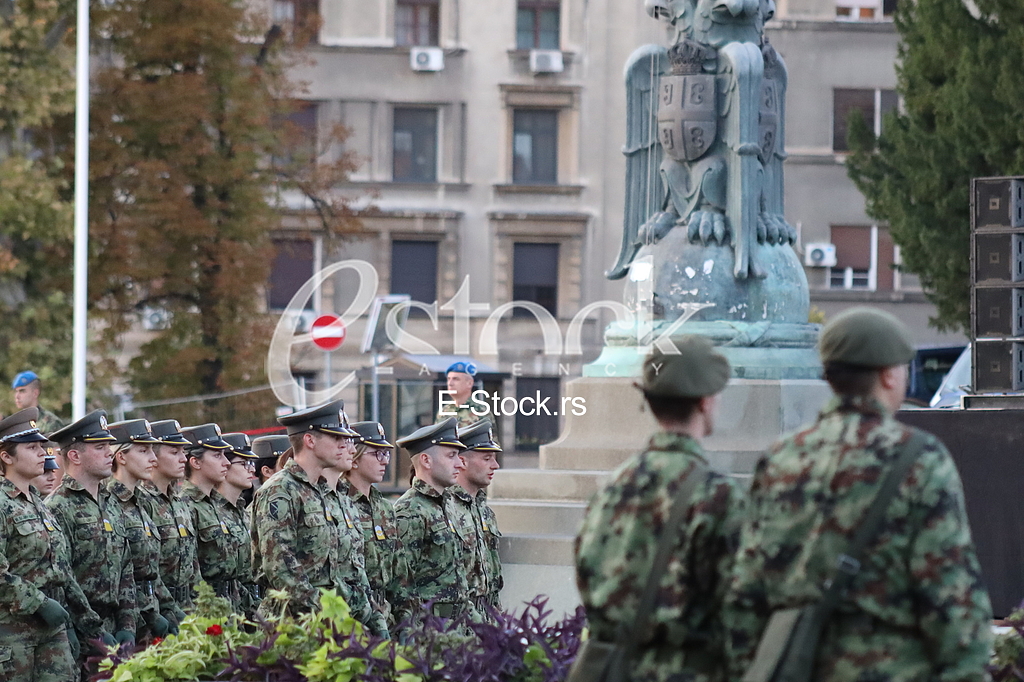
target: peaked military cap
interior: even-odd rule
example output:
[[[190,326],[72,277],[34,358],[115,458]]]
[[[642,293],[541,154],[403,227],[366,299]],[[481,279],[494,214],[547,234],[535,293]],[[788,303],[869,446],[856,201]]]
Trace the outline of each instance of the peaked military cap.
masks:
[[[351,424],[351,428],[359,434],[359,442],[363,443],[370,446],[381,448],[387,448],[394,447],[391,443],[387,441],[385,431],[383,427],[380,423],[371,421],[364,421]]]
[[[59,470],[60,468],[58,464],[54,455],[46,455],[44,458],[44,472]]]
[[[254,453],[258,458],[263,459],[277,458],[290,447],[290,442],[287,436],[283,435],[271,435],[257,438],[252,441],[252,449]]]
[[[189,442],[188,449],[193,450],[205,448],[216,450],[230,450],[232,446],[223,440],[220,427],[214,423],[208,423],[206,424],[189,427],[182,429],[182,434]]]
[[[116,443],[121,444],[159,444],[162,442],[154,437],[151,431],[151,425],[146,419],[134,419],[113,423],[108,426],[110,433],[114,438]]]
[[[360,435],[349,428],[348,418],[344,411],[344,400],[336,400],[328,403],[289,414],[278,418],[278,422],[286,428],[288,434],[292,435],[314,430],[329,434],[356,438]]]
[[[643,366],[642,389],[648,395],[671,398],[698,398],[716,394],[724,388],[731,374],[731,370],[728,360],[716,350],[708,338],[691,334],[672,339],[679,353],[664,353],[658,347],[646,358]]]
[[[397,440],[396,443],[414,455],[424,451],[434,445],[443,445],[465,449],[465,445],[457,437],[457,420],[454,416],[439,423],[423,427],[408,436]]]
[[[47,438],[40,433],[36,424],[40,410],[36,407],[31,407],[16,412],[0,421],[0,443],[14,443],[47,442]]]
[[[62,448],[77,442],[93,443],[98,442],[114,442],[115,438],[107,431],[108,427],[105,410],[95,410],[76,421],[50,434],[49,440],[58,443]]]
[[[26,386],[40,379],[35,372],[28,370],[30,371],[24,371],[16,375],[12,383],[12,389],[14,389]]]
[[[907,364],[916,355],[908,328],[899,319],[883,310],[867,307],[854,307],[840,313],[823,328],[819,340],[819,349],[822,363],[837,362],[864,367],[879,368]]]
[[[465,373],[471,376],[475,376],[477,372],[477,366],[472,362],[466,362],[460,361],[452,364],[448,367],[445,373],[446,375],[451,372]]]
[[[188,445],[191,443],[182,435],[180,425],[177,420],[169,419],[152,422],[150,426],[152,435],[164,445]]]
[[[247,434],[239,432],[224,434],[221,438],[231,446],[231,454],[238,457],[255,460],[259,457],[252,451],[252,442]]]
[[[491,421],[487,419],[483,419],[473,424],[458,430],[458,438],[465,446],[467,450],[489,452],[502,452],[500,445],[494,440],[493,433],[493,425]]]

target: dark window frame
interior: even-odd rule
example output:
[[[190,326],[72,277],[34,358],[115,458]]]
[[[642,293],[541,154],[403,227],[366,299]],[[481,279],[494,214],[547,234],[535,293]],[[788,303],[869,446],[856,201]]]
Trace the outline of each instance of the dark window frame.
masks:
[[[516,43],[517,49],[525,50],[534,49],[549,49],[558,50],[561,46],[560,34],[561,30],[561,0],[518,0],[517,4],[516,25]],[[550,16],[550,12],[554,12],[556,17],[555,36],[554,44],[544,44],[544,36],[548,33],[542,29],[542,21],[546,12]],[[530,12],[533,16],[532,21],[533,25],[530,34],[530,40],[522,40],[524,32],[520,30],[520,18],[522,12]]]
[[[275,311],[283,311],[296,292],[314,273],[316,266],[316,246],[313,239],[287,236],[273,237],[272,242],[275,248],[275,253],[267,283],[266,293],[268,310]],[[312,310],[313,303],[311,298],[304,303],[303,309]],[[305,268],[308,259],[308,272]]]
[[[440,254],[440,240],[420,238],[392,238],[390,246],[391,265],[390,272],[389,293],[396,294],[409,294],[413,300],[429,305],[435,302],[438,297],[438,282]],[[427,247],[433,251],[433,260],[432,267],[425,267],[421,265],[421,261],[413,261],[409,263],[397,263],[396,252],[396,247],[400,248],[406,245],[410,250],[410,257],[415,256],[415,250]],[[424,270],[432,272],[433,276],[424,278],[417,286],[405,287],[402,279],[412,279],[405,276],[413,274],[421,274]],[[426,313],[415,307],[409,309],[410,317],[426,316]],[[426,286],[434,293],[424,296],[422,291],[416,291],[425,281],[430,283]],[[401,288],[408,288],[413,289],[406,291]]]
[[[439,141],[438,127],[439,116],[437,107],[413,107],[395,106],[392,111],[392,178],[393,182],[436,183],[438,175]],[[409,133],[411,146],[409,152],[408,168],[405,172],[400,171],[400,162],[397,139],[400,132]],[[421,135],[431,137],[430,163],[416,164],[419,146],[424,142]],[[421,114],[431,114],[432,124],[428,125],[414,124],[412,119]],[[399,118],[410,119],[400,127]]]
[[[874,133],[876,137],[881,134],[884,127],[884,118],[886,114],[897,109],[899,105],[899,95],[894,89],[880,88],[834,88],[832,92],[833,96],[832,135],[832,150],[840,154],[850,152],[847,137],[849,131],[851,118],[854,111],[861,112],[868,126]],[[876,109],[880,105],[881,115],[876,117]],[[865,102],[855,102],[858,97],[865,98]],[[866,105],[866,97],[870,97],[870,105]]]
[[[559,276],[562,250],[560,242],[514,241],[512,247],[512,299],[516,301],[530,301],[539,304],[556,318],[558,314]],[[514,317],[533,317],[532,313],[521,307],[515,307],[512,312]],[[544,267],[553,266],[550,271],[541,272],[535,267],[538,263]]]
[[[396,0],[394,21],[395,25],[395,46],[414,47],[439,46],[440,28],[440,5],[439,0]],[[406,31],[400,23],[401,8],[409,8],[411,12],[411,25]],[[419,40],[424,31],[421,22],[421,8],[426,8],[429,15],[426,28],[426,41]],[[411,39],[407,39],[407,35],[411,36]]]
[[[560,110],[552,108],[517,107],[512,110],[512,185],[557,185],[559,181],[559,144]],[[521,161],[517,153],[518,137],[530,134],[530,146],[529,159]],[[546,117],[551,128],[543,131],[539,125]]]

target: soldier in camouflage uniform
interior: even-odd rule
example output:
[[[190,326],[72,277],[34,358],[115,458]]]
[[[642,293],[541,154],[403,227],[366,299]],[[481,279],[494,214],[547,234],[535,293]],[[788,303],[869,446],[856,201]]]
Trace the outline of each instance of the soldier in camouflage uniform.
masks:
[[[108,429],[116,441],[113,465],[114,473],[103,484],[112,501],[121,507],[133,563],[137,600],[141,621],[136,635],[139,642],[150,642],[155,637],[164,638],[172,628],[177,633],[177,626],[160,614],[171,607],[173,600],[163,583],[159,572],[160,542],[155,524],[139,500],[142,494],[138,486],[143,480],[149,480],[157,462],[152,446],[159,443],[149,431],[150,425],[146,420],[138,419],[111,424]]]
[[[53,413],[39,405],[39,398],[41,390],[41,382],[38,376],[33,371],[25,371],[18,374],[12,383],[12,388],[14,392],[14,403],[19,410],[35,406],[39,411],[39,418],[35,421],[41,433],[49,434],[63,427],[65,423]]]
[[[252,450],[257,455],[256,466],[258,479],[254,486],[257,491],[271,476],[281,470],[278,461],[282,454],[290,448],[290,443],[286,435],[272,435],[258,437],[252,441]]]
[[[906,328],[892,316],[871,308],[855,308],[838,315],[822,332],[819,342],[825,377],[837,395],[812,424],[774,445],[757,465],[728,598],[729,639],[732,677],[738,681],[748,667],[772,611],[807,606],[822,598],[822,584],[834,574],[836,562],[867,513],[888,468],[915,431],[892,418],[906,394],[907,364],[915,353]],[[813,678],[825,682],[869,682],[984,681],[991,645],[991,609],[968,526],[961,481],[949,453],[937,439],[931,436],[886,510],[878,537],[868,545],[859,573],[822,633]]]
[[[235,573],[238,586],[240,612],[250,618],[255,616],[260,601],[259,592],[255,583],[252,570],[250,521],[251,515],[247,505],[244,493],[251,490],[256,480],[256,462],[257,458],[248,435],[243,433],[227,433],[222,437],[231,447],[228,456],[230,466],[224,481],[218,487],[216,500],[220,507],[221,516],[236,544],[234,549]]]
[[[630,680],[716,682],[725,679],[724,633],[719,616],[742,514],[742,499],[739,487],[732,479],[712,471],[703,475],[690,500],[682,527],[666,527],[675,496],[695,467],[707,465],[700,442],[713,431],[718,394],[730,378],[730,366],[705,337],[687,336],[674,340],[680,354],[664,354],[658,349],[644,361],[641,389],[661,430],[652,437],[645,451],[629,459],[612,474],[611,479],[591,500],[575,546],[577,582],[593,637],[605,642],[614,642],[622,630],[634,628],[639,601],[661,539],[670,540],[671,554],[660,585],[655,611],[646,614]]]
[[[18,412],[0,422],[0,582],[5,586],[0,593],[0,678],[6,682],[64,682],[77,679],[76,651],[78,644],[68,611],[69,602],[75,602],[80,613],[91,617],[91,636],[98,636],[99,618],[90,610],[59,547],[60,534],[57,524],[31,485],[32,479],[42,472],[45,452],[41,446],[46,440],[34,425],[39,410],[33,407]]]
[[[180,496],[180,481],[184,480],[186,465],[185,447],[190,442],[180,434],[180,424],[175,420],[163,420],[151,423],[151,433],[161,444],[153,446],[158,465],[151,473],[151,480],[142,483],[138,499],[150,516],[160,540],[160,575],[173,601],[165,607],[161,604],[161,614],[176,628],[184,618],[186,610],[192,609],[193,591],[200,575],[197,547],[197,537],[188,505]]]
[[[230,444],[223,440],[219,426],[211,423],[181,429],[182,433],[191,444],[186,448],[188,457],[187,467],[188,481],[182,486],[182,497],[189,504],[198,539],[197,549],[201,579],[209,585],[217,595],[228,600],[235,612],[242,613],[242,598],[239,580],[239,557],[243,553],[248,537],[243,529],[237,536],[233,535],[227,523],[221,495],[217,489],[225,480],[231,467],[229,456],[232,450]]]
[[[457,437],[457,420],[453,417],[439,424],[424,427],[396,442],[407,449],[411,456],[414,473],[413,485],[394,505],[407,575],[406,584],[410,609],[416,611],[428,602],[432,602],[434,615],[449,618],[467,613],[474,618],[479,618],[470,593],[466,563],[471,546],[467,548],[455,525],[458,516],[450,489],[455,484],[457,475],[464,465],[459,453],[464,447]]]
[[[288,430],[294,457],[256,493],[253,517],[253,560],[257,581],[264,590],[284,590],[289,596],[288,608],[294,614],[317,610],[320,599],[320,589],[334,589],[348,601],[354,617],[376,635],[388,636],[383,615],[372,608],[368,599],[369,587],[362,561],[347,525],[356,522],[348,504],[342,505],[336,492],[329,492],[323,478],[326,468],[344,470],[351,466],[352,440],[359,435],[349,429],[343,401],[337,401],[291,414],[277,419]]]
[[[119,643],[134,643],[139,621],[133,568],[124,517],[119,506],[100,483],[112,474],[112,458],[110,443],[115,439],[108,433],[104,410],[97,410],[50,435],[50,439],[61,446],[65,472],[62,482],[45,502],[57,519],[68,543],[75,576],[94,611],[102,618],[105,632],[114,632],[114,639]]]
[[[406,571],[400,563],[403,558],[399,541],[397,523],[393,506],[374,485],[382,481],[391,458],[392,444],[387,441],[382,424],[367,421],[352,424],[351,428],[360,435],[352,468],[347,474],[350,498],[358,514],[362,530],[366,572],[370,584],[372,601],[388,620],[389,626],[393,626],[409,616],[402,581]]]
[[[496,454],[502,451],[499,444],[493,439],[492,424],[489,420],[482,420],[470,426],[458,430],[458,439],[468,447],[461,454],[465,465],[457,477],[457,484],[451,489],[458,518],[457,526],[466,541],[473,544],[472,568],[468,571],[471,592],[478,611],[485,615],[489,608],[500,608],[499,594],[503,584],[500,558],[498,554],[500,536],[493,511],[487,504],[486,490],[499,466]]]
[[[439,410],[435,421],[441,422],[451,417],[456,418],[459,427],[469,426],[491,413],[490,406],[472,397],[477,369],[475,363],[459,361],[450,365],[446,371],[447,391],[441,393]]]

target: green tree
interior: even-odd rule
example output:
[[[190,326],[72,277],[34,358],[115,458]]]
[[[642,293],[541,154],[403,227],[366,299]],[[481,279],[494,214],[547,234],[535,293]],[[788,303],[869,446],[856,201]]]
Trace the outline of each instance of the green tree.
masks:
[[[64,136],[57,133],[73,109],[73,54],[60,40],[64,33],[66,7],[53,0],[0,1],[0,319],[0,409],[7,414],[15,408],[6,387],[17,372],[31,368],[42,377],[45,387],[41,400],[46,407],[67,414],[70,397],[71,371],[71,303],[72,205],[59,154]]]
[[[316,163],[317,152],[339,140],[340,130],[323,138],[315,149],[284,122],[297,89],[288,79],[289,56],[273,40],[280,31],[262,32],[240,0],[114,0],[96,8],[94,21],[112,58],[95,74],[92,117],[90,298],[102,327],[101,342],[110,375],[119,370],[112,362],[143,312],[163,311],[167,327],[145,342],[128,366],[127,381],[140,400],[211,394],[265,383],[264,363],[272,322],[261,310],[263,290],[274,254],[270,237],[285,213],[282,197],[299,198],[314,210],[298,211],[299,219],[334,236],[356,228],[345,201],[331,198],[330,190],[351,167],[347,156],[334,163]],[[212,405],[199,404],[184,411],[168,408],[161,413],[191,421],[212,417]],[[239,399],[265,421],[270,409],[252,395]],[[232,426],[247,426],[245,416],[239,411]]]
[[[903,102],[902,111],[888,116],[877,141],[861,120],[852,122],[850,136],[852,153],[848,161],[848,172],[867,199],[867,214],[889,224],[895,242],[901,246],[905,267],[919,276],[938,312],[932,323],[942,330],[969,328],[970,182],[972,177],[1024,174],[1024,54],[1024,5],[1017,0],[975,0],[970,10],[964,0],[919,0],[900,2],[894,19],[900,38],[897,86]]]

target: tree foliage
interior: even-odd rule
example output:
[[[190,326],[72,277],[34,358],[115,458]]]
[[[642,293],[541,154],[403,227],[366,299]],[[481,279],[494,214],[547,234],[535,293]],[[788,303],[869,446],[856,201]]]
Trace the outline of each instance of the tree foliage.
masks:
[[[212,393],[265,383],[264,360],[272,324],[261,300],[273,257],[270,235],[282,220],[281,196],[301,197],[312,220],[310,227],[338,235],[355,228],[344,199],[332,198],[331,190],[351,167],[347,156],[334,163],[316,163],[317,153],[339,139],[340,130],[323,137],[315,149],[292,128],[284,124],[297,89],[288,79],[289,57],[274,40],[280,31],[265,32],[240,0],[114,0],[95,6],[94,21],[109,58],[95,74],[92,106],[90,299],[102,327],[100,348],[112,359],[122,350],[125,334],[137,326],[141,313],[164,312],[168,326],[145,342],[129,364],[126,378],[139,399],[158,399]]]
[[[60,155],[63,136],[57,134],[73,109],[73,53],[60,43],[67,7],[53,0],[24,0],[13,4],[0,0],[0,318],[0,384],[10,381],[17,372],[30,368],[38,373],[46,386],[41,399],[45,407],[64,413],[70,397],[71,369],[71,299],[72,207]],[[0,390],[0,406],[5,413],[14,409],[9,392]]]
[[[1017,0],[975,0],[971,8],[962,0],[919,0],[899,3],[895,20],[900,39],[897,87],[902,99],[902,111],[888,116],[877,141],[862,123],[851,125],[849,174],[865,196],[869,215],[889,224],[895,242],[900,245],[905,267],[918,275],[939,313],[931,322],[940,329],[967,329],[969,324],[969,267],[970,181],[973,177],[1024,174],[1024,68],[1024,6]]]

